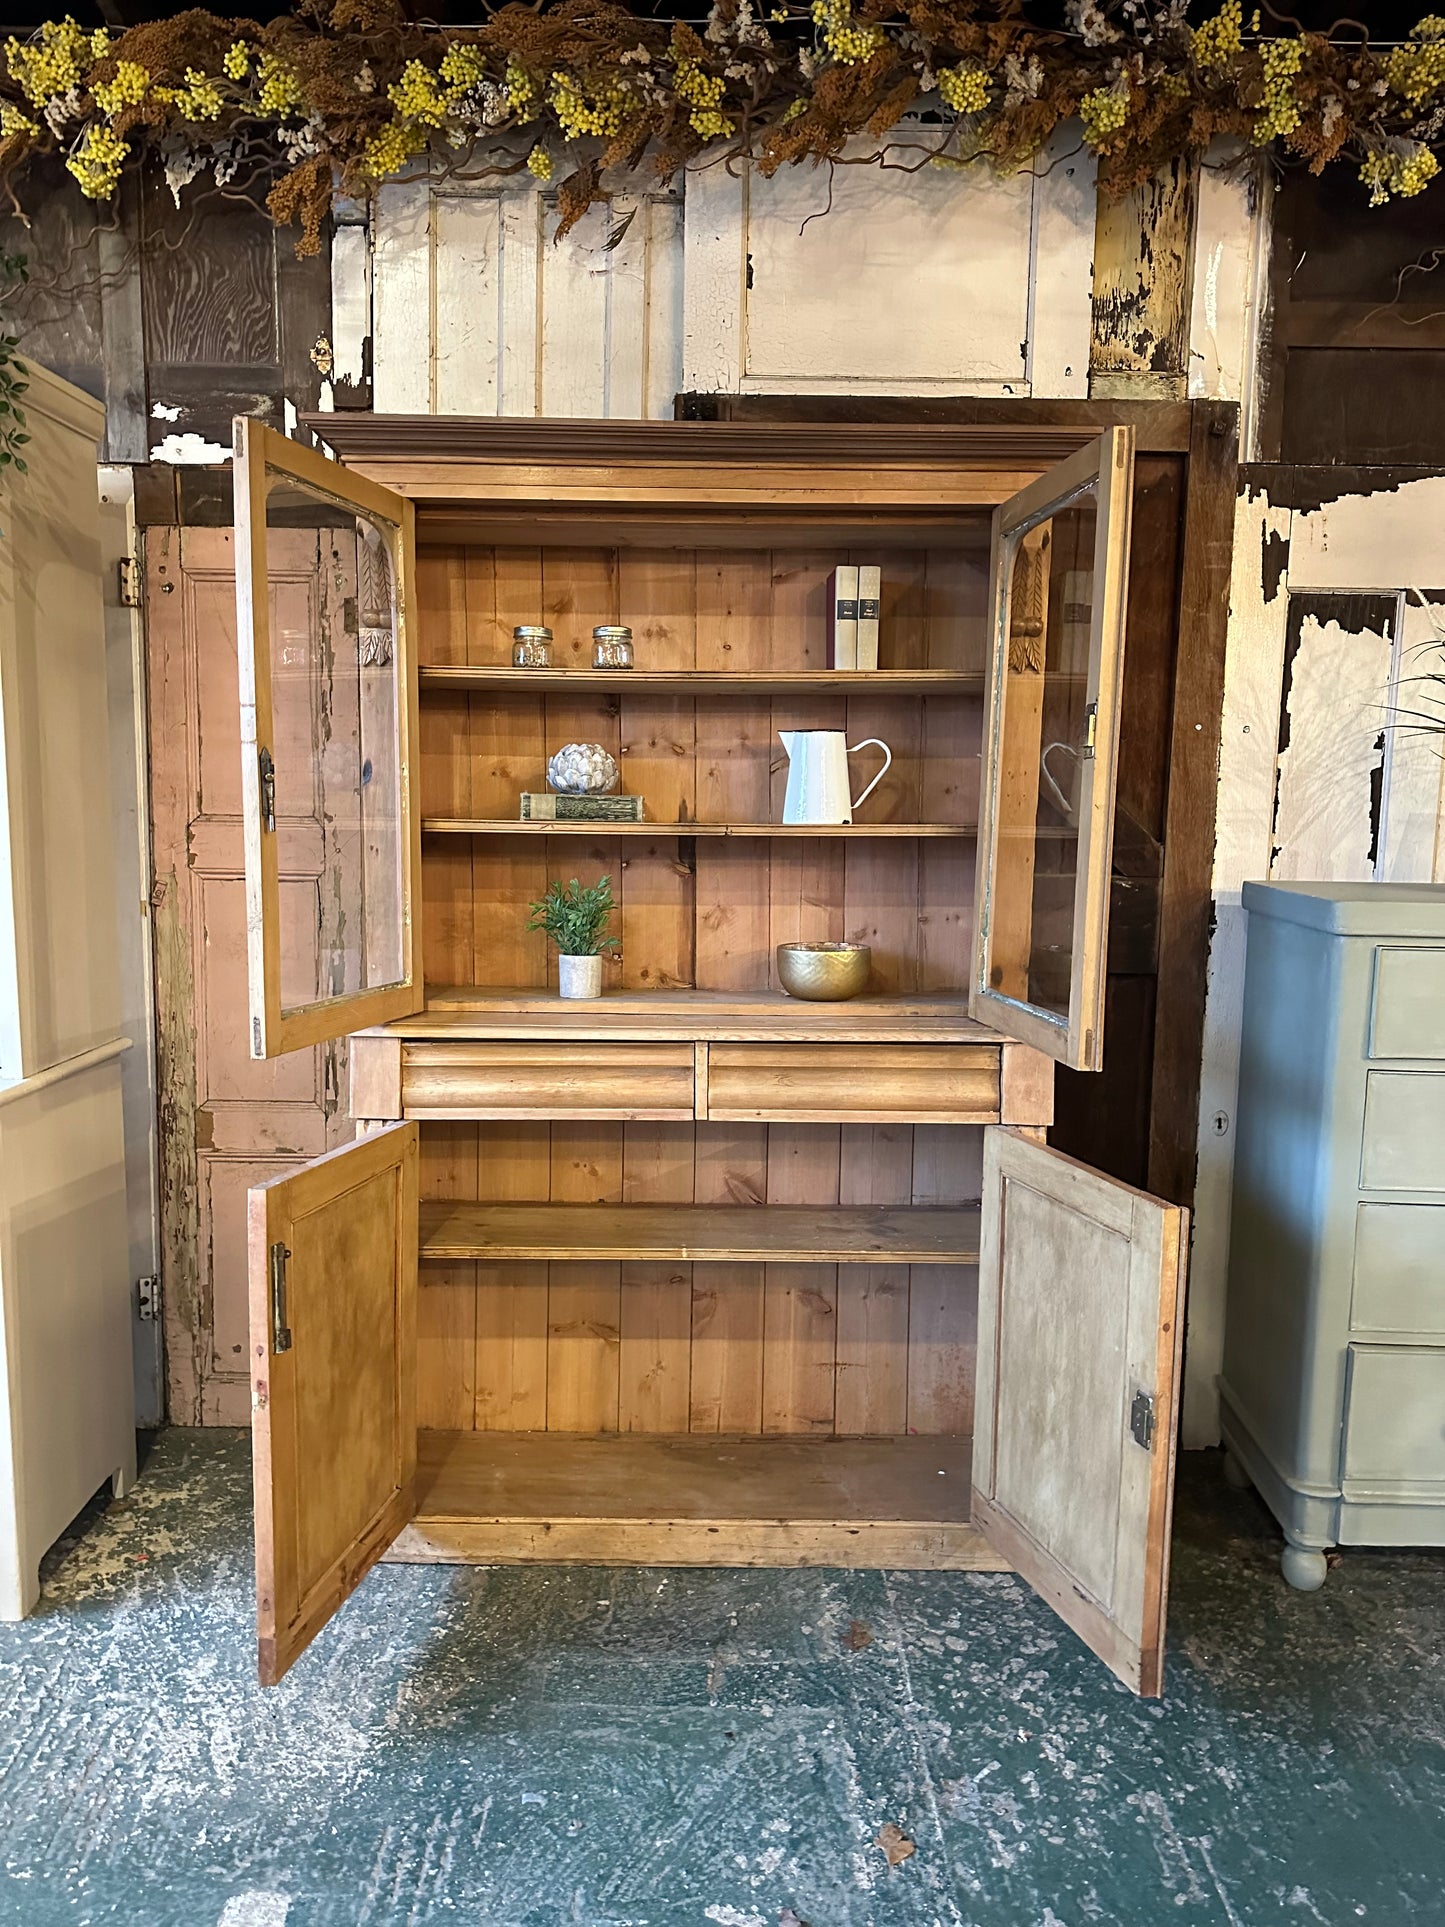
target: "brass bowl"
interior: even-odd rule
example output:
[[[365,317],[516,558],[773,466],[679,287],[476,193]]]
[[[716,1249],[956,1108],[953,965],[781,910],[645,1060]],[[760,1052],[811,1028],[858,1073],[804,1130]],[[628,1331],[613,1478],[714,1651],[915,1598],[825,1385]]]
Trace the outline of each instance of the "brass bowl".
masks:
[[[777,972],[781,987],[791,996],[806,1001],[842,1001],[857,995],[867,986],[871,970],[871,951],[868,945],[842,942],[788,943],[778,945],[776,951]]]

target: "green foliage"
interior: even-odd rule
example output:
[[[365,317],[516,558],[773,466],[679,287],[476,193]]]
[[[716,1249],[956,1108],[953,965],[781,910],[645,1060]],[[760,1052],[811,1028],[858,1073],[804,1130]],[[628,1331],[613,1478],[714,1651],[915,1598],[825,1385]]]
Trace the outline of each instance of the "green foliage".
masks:
[[[21,475],[28,472],[26,459],[20,451],[31,441],[26,429],[26,416],[19,399],[28,389],[26,366],[15,356],[19,338],[10,332],[0,333],[0,471],[12,468]],[[0,315],[10,296],[28,280],[28,269],[25,256],[0,253]]]
[[[584,956],[599,955],[618,947],[617,939],[605,934],[614,908],[610,877],[604,876],[593,886],[582,886],[576,877],[566,884],[552,883],[544,897],[531,903],[532,915],[528,929],[542,929],[563,956]]]

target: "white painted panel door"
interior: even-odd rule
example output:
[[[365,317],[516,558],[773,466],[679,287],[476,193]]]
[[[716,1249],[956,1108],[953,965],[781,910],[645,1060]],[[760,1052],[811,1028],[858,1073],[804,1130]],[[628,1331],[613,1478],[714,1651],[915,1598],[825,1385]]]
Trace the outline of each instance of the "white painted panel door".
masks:
[[[986,1131],[979,1282],[977,1408],[973,1463],[973,1516],[993,1545],[1126,1684],[1139,1694],[1158,1695],[1161,1687],[1188,1214],[1072,1160],[1012,1129]]]

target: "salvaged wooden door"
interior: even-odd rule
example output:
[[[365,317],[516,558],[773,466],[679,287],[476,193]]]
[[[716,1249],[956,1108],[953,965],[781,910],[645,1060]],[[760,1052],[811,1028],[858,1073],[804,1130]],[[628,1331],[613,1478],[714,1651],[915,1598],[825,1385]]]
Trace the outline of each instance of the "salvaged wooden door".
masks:
[[[982,797],[977,858],[975,945],[969,1009],[975,1018],[1078,1070],[1098,1070],[1102,1065],[1105,974],[1133,466],[1133,431],[1116,427],[1001,505],[994,513],[990,579],[990,620]]]
[[[1188,1213],[1107,1177],[1009,1128],[986,1130],[979,1280],[976,1425],[973,1452],[973,1516],[995,1548],[1127,1685],[1147,1696],[1161,1692]]]
[[[275,1685],[413,1516],[416,1461],[416,1295],[418,1252],[418,1126],[408,1122],[377,1132],[251,1192],[249,1211],[250,1310],[259,1677],[262,1685]]]
[[[235,543],[231,529],[155,527],[145,533],[151,822],[155,876],[153,918],[157,1018],[162,1250],[169,1416],[177,1423],[246,1424],[251,1410],[247,1361],[246,1196],[251,1188],[350,1139],[344,1038],[266,1064],[250,1058],[236,636]],[[315,817],[307,740],[277,773],[278,873],[284,943],[317,968],[322,829]],[[319,597],[315,539],[302,533],[275,560],[269,591],[278,629],[314,619],[341,637],[345,611]]]

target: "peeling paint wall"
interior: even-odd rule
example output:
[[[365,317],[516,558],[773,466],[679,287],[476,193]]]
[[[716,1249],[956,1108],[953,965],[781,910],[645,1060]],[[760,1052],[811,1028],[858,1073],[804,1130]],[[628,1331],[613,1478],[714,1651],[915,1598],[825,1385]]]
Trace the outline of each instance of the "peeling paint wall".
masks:
[[[1220,765],[1214,880],[1216,926],[1210,957],[1198,1147],[1199,1169],[1190,1292],[1183,1441],[1196,1447],[1218,1441],[1217,1374],[1221,1363],[1245,952],[1241,884],[1262,879],[1417,882],[1445,881],[1445,792],[1442,787],[1445,706],[1436,706],[1431,673],[1445,674],[1445,593],[1429,585],[1443,577],[1438,533],[1445,524],[1445,476],[1362,471],[1331,475],[1258,467],[1250,473],[1237,515]]]

